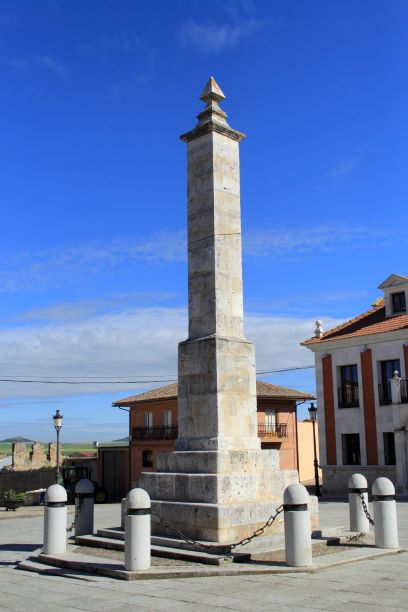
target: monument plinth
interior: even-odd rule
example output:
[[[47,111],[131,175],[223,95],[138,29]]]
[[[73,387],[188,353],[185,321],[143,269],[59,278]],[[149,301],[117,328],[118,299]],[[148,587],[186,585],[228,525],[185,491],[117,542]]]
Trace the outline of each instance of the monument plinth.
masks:
[[[188,266],[189,338],[179,344],[178,399],[178,437],[175,452],[159,454],[157,473],[141,474],[140,486],[149,492],[153,506],[160,515],[192,538],[223,542],[247,536],[270,516],[276,506],[282,503],[283,490],[287,483],[297,481],[297,472],[280,471],[278,450],[261,450],[257,430],[257,411],[254,345],[244,338],[243,321],[242,261],[240,197],[239,144],[245,135],[230,127],[218,103],[226,98],[212,77],[200,96],[207,106],[198,116],[198,125],[180,138],[187,143],[188,169]]]

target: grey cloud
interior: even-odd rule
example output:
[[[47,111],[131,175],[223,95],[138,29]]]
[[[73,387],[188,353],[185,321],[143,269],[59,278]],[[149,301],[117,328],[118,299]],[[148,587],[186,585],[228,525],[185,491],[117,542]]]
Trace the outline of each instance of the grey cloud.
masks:
[[[187,314],[184,308],[140,308],[132,312],[96,317],[83,322],[67,324],[54,324],[42,327],[28,326],[0,331],[0,370],[3,378],[13,375],[64,378],[77,376],[99,378],[132,376],[160,378],[163,382],[148,383],[148,387],[160,386],[167,377],[174,378],[177,371],[177,343],[187,336]],[[258,369],[271,369],[313,364],[312,354],[299,346],[300,342],[313,334],[315,318],[289,318],[249,314],[246,318],[246,336],[256,343]],[[125,383],[118,385],[114,384],[100,385],[89,383],[78,385],[56,385],[9,383],[0,383],[0,398],[4,402],[16,401],[22,398],[36,399],[114,391],[120,397],[124,391],[146,388],[146,383],[142,385]],[[337,320],[322,318],[326,328],[336,324]]]

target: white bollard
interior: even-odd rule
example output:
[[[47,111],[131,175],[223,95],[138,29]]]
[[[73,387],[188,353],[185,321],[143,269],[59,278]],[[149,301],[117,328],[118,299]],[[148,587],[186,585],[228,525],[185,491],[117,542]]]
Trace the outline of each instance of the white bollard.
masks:
[[[286,565],[293,567],[299,567],[310,566],[312,563],[312,550],[311,535],[310,512],[308,508],[309,499],[309,495],[305,487],[299,484],[292,484],[285,489],[283,498],[284,508],[284,520]]]
[[[367,480],[363,475],[356,473],[351,476],[348,481],[349,507],[350,531],[354,532],[367,533],[369,532],[370,524],[368,519],[365,514],[360,495],[360,491],[362,493],[367,509],[368,507],[368,495]]]
[[[88,479],[85,478],[78,481],[75,487],[75,536],[77,536],[93,534],[94,520],[94,484]]]
[[[44,509],[44,523],[43,546],[43,553],[51,555],[66,553],[66,544],[67,534],[66,530],[67,524],[67,493],[64,487],[58,484],[49,486],[46,493],[46,505]]]
[[[126,497],[121,499],[121,529],[124,530],[125,528],[126,507],[126,506]]]
[[[127,496],[126,501],[125,536],[125,570],[132,571],[149,570],[151,562],[151,505],[150,498],[147,492],[140,488],[135,488],[130,491]]]
[[[392,482],[388,478],[380,477],[375,480],[372,489],[373,500],[374,518],[375,546],[379,548],[388,549],[395,549],[399,547],[398,536],[396,507],[395,494],[395,488]]]

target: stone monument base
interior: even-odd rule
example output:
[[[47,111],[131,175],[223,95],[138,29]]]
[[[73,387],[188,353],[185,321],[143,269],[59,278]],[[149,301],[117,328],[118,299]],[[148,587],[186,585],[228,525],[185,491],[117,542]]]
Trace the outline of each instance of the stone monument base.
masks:
[[[250,451],[179,451],[158,454],[158,472],[141,474],[140,486],[148,492],[151,498],[153,511],[189,537],[199,540],[221,543],[227,543],[239,540],[250,535],[265,522],[282,502],[284,489],[290,484],[298,482],[298,475],[296,470],[279,470],[279,450],[254,450]],[[271,529],[264,535],[283,532],[283,513]],[[164,527],[160,522],[152,521],[152,532],[157,535],[168,535]],[[316,507],[311,508],[313,518],[312,525],[316,527],[317,517]]]

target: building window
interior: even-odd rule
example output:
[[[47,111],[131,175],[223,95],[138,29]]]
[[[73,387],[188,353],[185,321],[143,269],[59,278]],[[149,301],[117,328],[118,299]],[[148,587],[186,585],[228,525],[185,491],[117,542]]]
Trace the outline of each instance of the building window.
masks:
[[[169,410],[165,410],[167,411],[162,411],[162,426],[167,428],[172,426],[172,412]]]
[[[383,432],[384,450],[384,455],[385,465],[396,465],[395,443],[394,434],[393,432]]]
[[[266,433],[276,433],[277,429],[277,413],[276,409],[265,409],[265,429]]]
[[[379,401],[380,405],[386,405],[392,403],[391,392],[391,380],[394,374],[394,371],[398,371],[400,373],[400,359],[393,359],[393,360],[380,361],[380,368],[381,384],[379,384]]]
[[[145,467],[153,467],[153,451],[151,450],[144,450],[142,453],[142,466]]]
[[[339,408],[359,407],[359,394],[358,373],[357,364],[340,366],[340,386],[338,389],[338,404]]]
[[[145,412],[144,415],[144,427],[149,428],[151,428],[153,425],[153,413],[151,412]]]
[[[394,314],[406,312],[406,299],[405,292],[397,292],[399,293],[395,293],[391,294],[392,304],[392,313]]]
[[[343,465],[361,465],[360,447],[359,434],[342,434],[342,443],[343,461]]]

